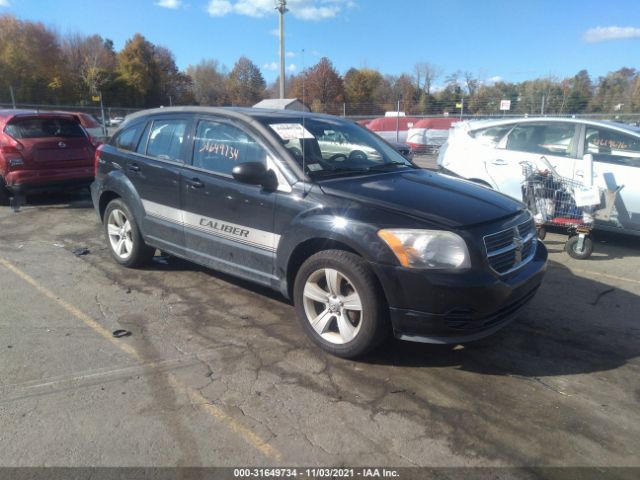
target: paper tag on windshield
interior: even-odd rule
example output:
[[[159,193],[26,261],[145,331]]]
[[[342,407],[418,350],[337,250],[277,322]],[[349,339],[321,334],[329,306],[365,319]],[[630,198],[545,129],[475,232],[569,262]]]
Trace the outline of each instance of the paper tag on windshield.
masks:
[[[318,171],[323,170],[323,168],[320,164],[316,163],[311,163],[313,164],[308,164],[307,167],[310,171]]]
[[[295,123],[280,123],[276,124],[270,124],[270,127],[279,135],[281,139],[286,140],[307,139],[315,137],[301,124]]]

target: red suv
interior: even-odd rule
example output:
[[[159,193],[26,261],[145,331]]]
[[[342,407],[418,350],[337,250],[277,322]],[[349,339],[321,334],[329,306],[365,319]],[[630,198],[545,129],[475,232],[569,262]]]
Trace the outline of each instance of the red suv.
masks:
[[[11,193],[17,194],[76,186],[90,185],[94,177],[93,160],[95,149],[87,133],[80,124],[76,115],[53,112],[41,112],[21,110],[0,110],[0,204],[7,204]]]

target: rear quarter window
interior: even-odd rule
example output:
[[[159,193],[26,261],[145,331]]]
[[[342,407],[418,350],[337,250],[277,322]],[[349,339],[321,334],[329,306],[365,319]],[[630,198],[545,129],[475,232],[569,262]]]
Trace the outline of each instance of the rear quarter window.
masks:
[[[486,145],[497,145],[514,126],[514,123],[509,125],[497,126],[482,129],[470,132],[471,137]]]
[[[65,118],[29,118],[25,119],[15,119],[6,126],[5,131],[7,134],[16,139],[29,139],[55,137],[72,138],[78,138],[85,137],[84,131],[77,121]]]
[[[138,123],[140,124],[133,125],[117,132],[111,140],[110,144],[121,150],[135,151],[142,131],[145,125],[144,123]]]

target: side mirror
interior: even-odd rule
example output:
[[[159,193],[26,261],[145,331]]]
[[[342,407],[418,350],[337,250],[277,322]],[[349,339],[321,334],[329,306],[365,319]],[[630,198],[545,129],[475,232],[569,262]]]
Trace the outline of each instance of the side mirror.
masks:
[[[278,185],[277,178],[274,172],[270,170],[268,170],[265,164],[260,162],[245,162],[234,167],[232,171],[232,175],[234,179],[240,182],[253,185],[261,185],[266,189],[271,191],[276,190]]]

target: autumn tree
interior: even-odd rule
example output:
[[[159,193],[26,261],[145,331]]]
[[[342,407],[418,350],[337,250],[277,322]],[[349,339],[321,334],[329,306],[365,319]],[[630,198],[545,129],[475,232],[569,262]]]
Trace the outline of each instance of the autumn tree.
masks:
[[[381,109],[377,101],[379,99],[376,95],[380,86],[384,80],[382,75],[376,70],[366,68],[360,69],[351,68],[345,75],[344,80],[345,94],[351,110],[353,114],[365,114],[376,113]]]
[[[315,65],[304,71],[298,76],[291,80],[289,84],[288,95],[292,98],[297,98],[312,106],[312,110],[330,113],[340,113],[342,110],[342,104],[344,101],[344,88],[342,79],[328,58],[324,57]]]
[[[232,105],[237,106],[252,106],[263,98],[266,86],[265,81],[258,67],[251,60],[243,56],[238,59],[229,75],[227,83],[228,87],[228,91]]]
[[[98,35],[86,36],[79,34],[73,34],[64,38],[62,42],[62,54],[68,75],[74,87],[76,97],[80,101],[86,101],[90,95],[95,95],[110,83],[115,74],[116,55],[113,49],[113,42]]]
[[[616,71],[608,73],[605,77],[600,78],[591,106],[591,110],[603,112],[631,111],[633,92],[638,73],[634,68],[624,67]]]
[[[210,59],[201,61],[198,65],[188,67],[187,72],[193,83],[192,87],[195,100],[199,105],[214,106],[225,105],[229,103],[229,97],[226,89],[227,85],[227,76],[224,71],[220,68],[217,60]]]
[[[0,88],[4,95],[12,85],[16,97],[19,102],[55,103],[61,100],[64,89],[63,72],[64,62],[61,61],[61,52],[59,39],[57,35],[41,23],[22,21],[11,15],[1,15],[0,20]]]
[[[192,80],[190,76],[180,71],[176,65],[174,56],[172,52],[166,48],[161,46],[155,46],[153,50],[153,57],[155,76],[148,101],[152,105],[160,105],[187,104],[194,103],[192,84]]]
[[[153,95],[152,90],[157,79],[157,66],[154,55],[154,45],[148,41],[141,34],[136,33],[133,38],[127,40],[124,47],[118,55],[118,78],[125,90],[122,94],[127,96],[121,100],[125,103],[132,106],[150,106],[149,98]]]

